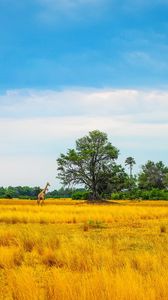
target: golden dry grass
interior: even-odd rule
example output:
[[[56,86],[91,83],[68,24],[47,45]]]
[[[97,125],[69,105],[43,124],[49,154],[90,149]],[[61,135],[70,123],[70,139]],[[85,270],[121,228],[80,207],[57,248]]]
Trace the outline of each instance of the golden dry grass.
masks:
[[[38,207],[35,201],[29,201],[15,200],[0,200],[0,299],[7,300],[107,300],[168,300],[168,288],[167,284],[168,274],[168,201],[111,201],[108,205],[88,204],[84,201],[74,201],[70,199],[54,200],[46,200],[44,207]]]

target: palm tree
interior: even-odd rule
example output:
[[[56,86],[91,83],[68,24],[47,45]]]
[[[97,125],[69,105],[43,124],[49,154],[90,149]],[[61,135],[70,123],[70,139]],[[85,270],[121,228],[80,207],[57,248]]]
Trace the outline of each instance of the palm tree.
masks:
[[[132,178],[132,173],[133,165],[137,164],[136,163],[134,158],[132,157],[127,157],[125,161],[125,165],[128,165],[130,169],[130,178]]]

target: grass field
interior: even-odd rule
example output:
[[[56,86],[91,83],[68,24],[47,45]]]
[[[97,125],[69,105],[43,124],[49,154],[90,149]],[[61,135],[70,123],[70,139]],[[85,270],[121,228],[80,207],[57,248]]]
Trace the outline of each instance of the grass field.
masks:
[[[0,200],[0,299],[29,300],[137,300],[168,300],[168,201],[117,201],[106,204],[88,204],[83,201],[63,200],[46,200],[44,207],[38,207],[35,201],[17,200]]]

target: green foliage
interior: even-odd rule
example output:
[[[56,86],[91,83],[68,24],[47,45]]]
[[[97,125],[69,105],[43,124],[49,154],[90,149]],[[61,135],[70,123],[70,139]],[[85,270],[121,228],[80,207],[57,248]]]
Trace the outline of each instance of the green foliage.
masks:
[[[136,163],[134,158],[132,157],[127,157],[125,161],[125,165],[127,166],[128,164],[130,171],[130,179],[132,177],[132,173],[133,165],[137,164]]]
[[[47,193],[46,197],[49,198],[71,198],[72,194],[74,191],[74,189],[61,187],[59,190],[54,190],[50,192]]]
[[[0,188],[0,198],[4,198],[5,196],[6,191],[5,188],[1,187]]]
[[[149,200],[168,200],[168,190],[165,190],[153,189],[149,191],[150,190],[144,190],[136,189],[132,191],[128,191],[116,193],[112,193],[111,198],[113,200],[125,200],[127,199],[132,200],[136,199]]]
[[[142,169],[138,177],[138,185],[140,189],[148,190],[155,189],[164,189],[168,188],[168,167],[165,166],[162,161],[155,163],[149,160],[146,164],[142,166]]]
[[[72,194],[72,199],[75,200],[89,200],[90,196],[90,192],[88,191],[77,191]]]
[[[20,187],[11,187],[11,186],[6,188],[0,187],[0,198],[5,198],[10,199],[14,198],[27,199],[37,199],[38,193],[42,190],[38,187],[26,187],[28,186],[23,187],[19,186]],[[47,193],[46,196],[46,198],[71,198],[73,193],[80,192],[85,194],[86,193],[87,193],[85,189],[71,189],[62,187],[58,190],[55,190]]]
[[[38,187],[30,187],[26,186],[22,187],[21,186],[15,187],[10,186],[6,188],[1,187],[0,190],[0,198],[6,198],[10,199],[15,198],[29,199],[33,199],[37,198],[38,193],[40,192],[40,188]]]
[[[98,183],[98,190],[103,199],[107,199],[110,198],[112,191],[115,192],[120,191],[126,188],[127,188],[129,178],[124,169],[121,165],[118,165],[114,164],[112,169],[105,173],[100,174],[100,179]]]
[[[66,154],[61,154],[57,160],[58,166],[58,177],[64,185],[77,184],[83,184],[87,189],[91,191],[91,195],[92,199],[98,199],[102,198],[102,192],[104,192],[112,182],[111,178],[113,173],[116,166],[115,161],[118,157],[119,151],[109,142],[106,134],[97,130],[91,132],[86,136],[77,140],[76,143],[76,149],[69,149]]]

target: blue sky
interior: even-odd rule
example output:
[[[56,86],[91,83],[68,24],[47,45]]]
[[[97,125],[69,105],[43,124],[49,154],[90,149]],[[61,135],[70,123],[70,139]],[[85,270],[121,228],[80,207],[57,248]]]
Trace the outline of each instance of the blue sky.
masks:
[[[168,1],[144,1],[128,0],[124,1],[102,0],[37,0],[0,0],[0,18],[1,22],[0,31],[1,42],[0,53],[0,66],[2,71],[0,75],[0,89],[23,88],[31,87],[38,88],[57,88],[66,86],[115,87],[136,87],[167,86],[168,64],[167,38],[168,24]]]
[[[113,144],[119,148],[121,153],[119,160],[123,163],[126,156],[134,156],[137,162],[136,171],[147,159],[162,160],[168,164],[167,153],[168,147],[166,142],[168,135],[168,24],[168,0],[156,0],[150,1],[136,0],[35,0],[0,0],[0,126],[0,131],[2,143],[0,151],[0,160],[2,171],[0,177],[0,185],[41,185],[47,180],[52,181],[52,189],[60,184],[55,180],[56,170],[56,165],[55,161],[59,154],[74,145],[75,139],[93,129],[98,129],[106,131]]]

